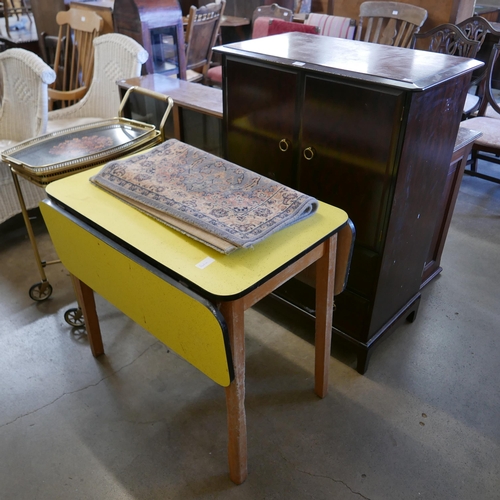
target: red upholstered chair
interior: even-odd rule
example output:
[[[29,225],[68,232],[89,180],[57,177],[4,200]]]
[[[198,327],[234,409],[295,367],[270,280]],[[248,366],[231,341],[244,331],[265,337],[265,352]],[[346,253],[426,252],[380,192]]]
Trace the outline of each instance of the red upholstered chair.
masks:
[[[252,39],[268,36],[269,28],[269,22],[272,18],[265,16],[263,17],[259,17],[254,20],[252,30]]]
[[[319,34],[319,30],[317,26],[309,25],[286,21],[279,19],[271,19],[269,22],[268,36],[280,34],[290,32],[300,32],[314,34]]]
[[[281,19],[266,17],[258,17],[254,20],[252,32],[252,39],[264,37],[270,35],[288,32],[297,31],[309,33],[319,33],[317,26],[310,26],[303,24],[285,21]],[[210,85],[221,86],[222,84],[222,66],[216,66],[209,69],[207,73],[207,80]]]

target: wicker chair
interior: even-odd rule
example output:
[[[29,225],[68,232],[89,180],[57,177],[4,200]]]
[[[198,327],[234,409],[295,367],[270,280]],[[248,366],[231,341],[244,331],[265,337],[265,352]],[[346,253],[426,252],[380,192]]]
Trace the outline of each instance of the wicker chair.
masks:
[[[52,132],[73,126],[94,122],[98,120],[112,118],[117,116],[120,103],[118,88],[116,84],[117,80],[140,76],[142,65],[148,60],[148,53],[142,46],[129,37],[114,33],[100,36],[94,40],[95,60],[93,78],[88,91],[84,97],[74,105],[61,109],[49,112],[47,131]]]
[[[39,57],[33,53],[23,49],[12,48],[0,54],[0,86],[3,90],[2,103],[0,110],[0,152],[22,141],[45,133],[47,123],[48,105],[47,88],[56,78],[55,72]],[[10,170],[6,164],[0,161],[0,223],[21,212],[20,206]],[[21,179],[21,186],[28,209],[36,207],[41,199],[45,198],[45,191],[29,182]]]

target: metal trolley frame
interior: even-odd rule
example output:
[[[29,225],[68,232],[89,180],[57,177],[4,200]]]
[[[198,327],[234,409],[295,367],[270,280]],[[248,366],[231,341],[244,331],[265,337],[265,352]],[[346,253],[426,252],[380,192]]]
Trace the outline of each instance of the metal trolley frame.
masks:
[[[173,100],[168,96],[138,87],[131,87],[124,96],[119,107],[118,118],[105,119],[89,124],[73,127],[24,141],[2,152],[2,159],[10,168],[26,228],[33,251],[41,281],[32,285],[29,290],[29,297],[36,301],[45,301],[51,296],[53,289],[47,278],[44,268],[49,265],[60,263],[60,260],[46,261],[41,259],[36,240],[18,177],[22,177],[38,186],[43,187],[54,181],[81,171],[152,147],[165,141],[165,125],[173,105]],[[143,94],[162,101],[166,107],[158,130],[154,125],[122,117],[130,95],[134,92]],[[84,325],[82,310],[78,307],[69,309],[64,314],[65,321],[71,326],[79,327]],[[86,152],[78,147],[89,138],[88,133],[94,133],[93,137],[100,132],[107,134],[102,144],[94,145],[94,151]],[[45,163],[46,159],[43,155],[48,149],[60,148],[57,152],[62,153],[58,162]]]

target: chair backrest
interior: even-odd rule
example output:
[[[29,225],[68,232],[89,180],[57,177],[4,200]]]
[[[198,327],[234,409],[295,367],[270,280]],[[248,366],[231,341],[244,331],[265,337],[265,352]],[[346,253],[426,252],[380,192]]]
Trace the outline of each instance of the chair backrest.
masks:
[[[416,46],[432,52],[454,55],[465,57],[474,58],[479,50],[480,45],[479,41],[470,39],[464,34],[457,25],[446,23],[435,27],[424,33],[416,33],[413,38],[412,49]]]
[[[269,22],[272,18],[266,16],[262,16],[255,19],[253,23],[252,30],[252,39],[268,36],[269,30]]]
[[[494,74],[498,71],[497,63],[500,55],[500,43],[495,43],[491,50],[489,59],[486,65],[486,69],[484,78],[481,83],[481,101],[477,116],[495,116],[495,118],[500,118],[495,113],[487,112],[488,108],[492,109],[495,112],[500,116],[500,106],[495,96],[498,91],[493,86],[492,82]]]
[[[456,24],[468,38],[479,42],[479,50],[476,56],[477,59],[485,63],[484,67],[473,73],[473,83],[478,84],[485,74],[487,65],[490,58],[491,51],[494,44],[500,42],[500,31],[495,29],[491,23],[481,16],[474,16]],[[485,43],[487,34],[491,34],[491,37],[489,38],[487,43]]]
[[[360,10],[358,27],[356,31],[356,40],[360,40],[374,43],[404,47],[410,47],[413,40],[413,35],[417,33],[427,18],[427,11],[420,7],[405,3],[384,1],[368,1],[360,4]]]
[[[41,55],[42,59],[48,64],[52,66],[51,61],[53,60],[54,54],[52,54],[50,61],[45,51],[47,46],[43,37],[54,37],[57,41],[57,36],[59,29],[59,27],[56,22],[56,16],[59,11],[67,10],[69,8],[69,4],[65,3],[65,0],[51,0],[37,1],[35,0],[30,3],[38,37]]]
[[[354,19],[338,16],[324,14],[310,13],[304,24],[316,26],[319,28],[319,35],[350,39],[354,39],[356,24]]]
[[[217,38],[221,21],[225,6],[225,0],[222,0],[218,3],[213,2],[198,8],[191,6],[186,31],[185,44],[186,42],[186,70],[202,68],[200,79],[204,77],[210,66],[212,55],[212,50]]]
[[[500,39],[500,31],[496,30],[491,23],[484,18],[480,16],[474,16],[456,24],[466,36],[470,39],[478,41],[481,47],[488,33],[491,33]]]
[[[32,23],[31,6],[27,4],[25,0],[3,0],[0,4],[0,8],[2,12],[5,22],[5,27],[8,37],[11,29],[18,29],[14,26],[11,26],[9,22],[10,17],[16,17],[16,24],[22,20],[23,25],[25,23]]]
[[[299,32],[313,34],[319,34],[319,30],[316,26],[281,20],[283,19],[270,19],[269,22],[268,36],[284,33],[293,32]]]
[[[296,1],[294,0],[277,0],[279,1],[273,0],[264,0],[263,5],[266,6],[272,5],[274,3],[278,4],[280,7],[294,11]]]
[[[0,140],[10,140],[19,142],[45,133],[47,122],[47,86],[55,81],[55,72],[39,57],[33,53],[23,49],[14,48],[0,53],[0,87],[2,91],[0,111]]]
[[[487,106],[487,101],[483,102],[487,82],[485,81],[489,66],[491,63],[491,56],[494,44],[500,42],[500,31],[496,30],[491,23],[484,18],[479,16],[473,16],[457,24],[457,25],[468,38],[479,42],[479,50],[475,57],[486,64],[474,72],[472,78],[471,85],[475,90],[475,96],[477,100],[474,106],[467,110],[466,117],[478,112],[484,111]],[[487,39],[488,34],[490,35]]]
[[[54,68],[57,74],[56,84],[49,90],[50,106],[55,101],[61,101],[61,107],[73,104],[83,97],[87,91],[92,79],[94,64],[94,57],[93,40],[101,33],[103,26],[103,19],[93,11],[72,8],[67,11],[62,11],[57,14],[56,21],[59,26],[58,40],[55,53]]]
[[[275,3],[269,5],[263,5],[256,8],[253,13],[252,18],[252,25],[258,17],[266,17],[282,19],[288,21],[292,21],[293,15],[293,10],[282,7]]]
[[[149,57],[148,52],[138,43],[130,37],[116,33],[102,35],[95,39],[93,43],[95,54],[95,64],[93,76],[88,92],[78,103],[66,108],[49,112],[49,121],[65,118],[78,118],[93,117],[106,119],[116,117],[118,113],[120,102],[119,94],[116,82],[121,79],[126,79],[140,76],[142,67]]]

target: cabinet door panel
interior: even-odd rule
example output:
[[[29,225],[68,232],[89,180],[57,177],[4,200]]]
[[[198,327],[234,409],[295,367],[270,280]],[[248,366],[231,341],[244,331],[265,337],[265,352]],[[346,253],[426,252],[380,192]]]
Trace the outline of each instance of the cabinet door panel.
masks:
[[[304,192],[343,209],[348,213],[356,228],[356,241],[370,248],[380,250],[390,209],[390,202],[397,173],[395,169],[404,99],[400,91],[381,90],[310,77],[306,77],[305,96],[302,112],[301,139],[302,154],[306,148],[312,148],[314,156],[308,162],[301,153],[299,167],[299,189]]]
[[[246,64],[232,60],[227,60],[226,111],[227,115],[226,158],[231,161],[292,187],[296,187],[296,179],[293,166],[293,155],[296,130],[295,108],[297,84],[297,75],[292,72],[273,70],[258,65]]]

